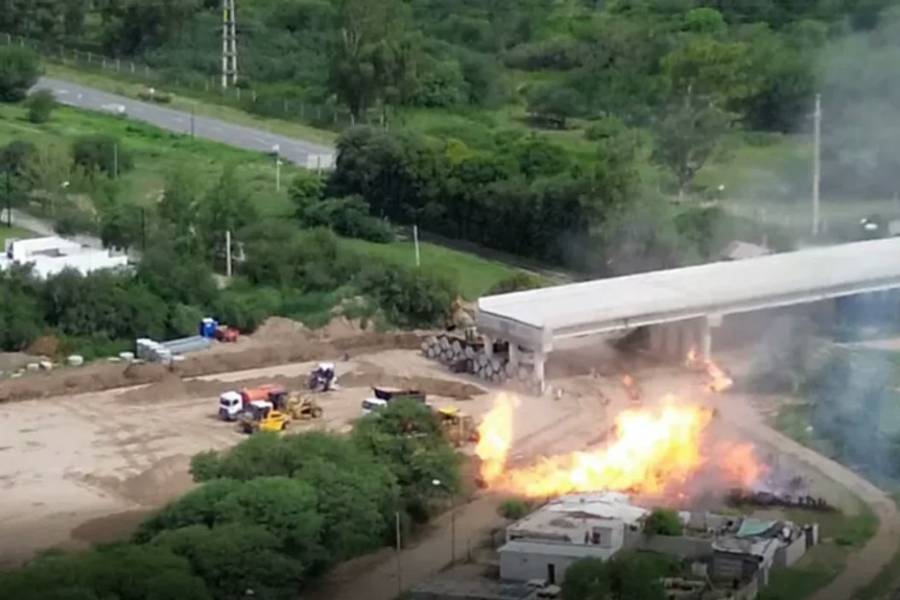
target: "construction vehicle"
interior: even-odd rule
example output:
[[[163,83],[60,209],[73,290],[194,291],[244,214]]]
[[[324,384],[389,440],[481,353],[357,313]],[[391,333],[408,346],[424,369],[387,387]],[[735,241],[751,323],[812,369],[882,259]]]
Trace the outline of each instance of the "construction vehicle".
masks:
[[[243,432],[249,434],[260,432],[277,432],[285,430],[288,426],[291,420],[290,415],[285,412],[278,410],[268,401],[252,401],[249,406],[241,415],[240,426]]]
[[[228,391],[220,395],[219,399],[218,412],[220,418],[227,421],[235,421],[244,410],[244,405],[243,398],[240,393],[233,391]]]
[[[458,447],[468,443],[478,443],[480,436],[472,416],[455,407],[448,406],[439,408],[436,412],[440,420],[441,427],[448,439],[454,446]]]
[[[315,391],[327,391],[331,390],[335,380],[335,365],[332,363],[319,363],[315,369],[310,374],[308,384],[309,389]]]
[[[386,407],[392,400],[398,400],[407,399],[422,403],[426,403],[426,395],[422,392],[417,390],[381,387],[373,387],[374,397],[367,398],[361,403],[362,407],[362,414],[366,415],[381,408]]]
[[[324,412],[323,408],[311,397],[307,395],[294,393],[289,394],[286,390],[274,390],[269,393],[268,400],[276,410],[287,413],[292,420],[308,420],[321,418]]]
[[[234,343],[238,341],[240,333],[238,329],[227,326],[219,326],[215,331],[215,339],[222,343]]]

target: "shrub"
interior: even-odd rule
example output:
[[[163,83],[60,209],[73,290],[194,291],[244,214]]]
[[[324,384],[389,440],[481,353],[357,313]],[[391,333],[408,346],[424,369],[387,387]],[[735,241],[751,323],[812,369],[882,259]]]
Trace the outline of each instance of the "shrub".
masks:
[[[454,299],[458,296],[458,292],[453,284],[431,272],[424,272],[392,266],[386,267],[379,265],[364,273],[362,279],[362,289],[377,301],[388,317],[395,324],[411,326],[426,326],[440,323],[447,314]]]
[[[527,515],[530,511],[530,506],[528,502],[520,499],[510,499],[503,502],[498,509],[499,514],[504,518],[513,521],[521,519]]]
[[[588,53],[587,47],[582,43],[572,39],[562,38],[555,38],[539,42],[522,44],[509,51],[504,60],[507,66],[514,68],[528,70],[538,70],[549,69],[561,71],[573,69],[582,66]]]
[[[27,101],[29,121],[36,124],[40,124],[48,122],[53,111],[56,107],[57,103],[53,94],[50,90],[39,90],[30,96]]]
[[[651,535],[678,536],[683,533],[683,526],[677,513],[671,509],[655,508],[644,523],[644,532]]]
[[[76,165],[83,167],[88,173],[103,172],[110,177],[114,177],[118,174],[131,169],[133,164],[130,154],[119,140],[113,136],[102,134],[83,135],[76,139],[73,145],[73,159]]]
[[[519,291],[534,289],[542,287],[542,282],[539,277],[523,271],[519,271],[494,284],[487,293],[487,295],[504,294]]]
[[[25,98],[29,89],[36,83],[40,72],[40,63],[37,55],[30,49],[12,46],[0,47],[0,100],[7,102],[17,102]]]

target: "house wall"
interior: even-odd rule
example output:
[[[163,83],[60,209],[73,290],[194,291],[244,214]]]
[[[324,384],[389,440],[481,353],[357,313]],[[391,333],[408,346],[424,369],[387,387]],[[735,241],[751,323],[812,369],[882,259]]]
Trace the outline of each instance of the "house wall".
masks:
[[[773,564],[776,567],[788,567],[792,565],[804,555],[807,549],[805,534],[801,534],[789,545],[780,547],[775,554]]]
[[[556,584],[560,584],[564,579],[565,573],[569,566],[583,557],[563,556],[533,552],[500,552],[500,576],[502,580],[517,581],[528,581],[534,579],[548,579],[548,565],[554,565]]]
[[[648,536],[641,532],[627,531],[625,537],[625,547],[631,550],[648,551],[670,555],[683,559],[690,559],[694,560],[709,557],[713,554],[711,539],[697,538],[686,536],[664,536],[658,535]]]

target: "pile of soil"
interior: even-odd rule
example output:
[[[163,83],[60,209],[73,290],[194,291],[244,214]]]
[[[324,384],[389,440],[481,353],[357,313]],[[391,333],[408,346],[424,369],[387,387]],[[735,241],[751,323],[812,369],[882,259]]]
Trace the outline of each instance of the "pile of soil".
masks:
[[[267,343],[274,341],[289,341],[293,343],[299,343],[310,342],[316,337],[305,325],[297,321],[281,317],[270,317],[250,336],[252,339],[261,341]]]
[[[355,337],[360,335],[369,331],[371,326],[364,326],[361,319],[349,319],[342,315],[334,317],[327,325],[317,331],[318,335],[324,339],[336,340]]]

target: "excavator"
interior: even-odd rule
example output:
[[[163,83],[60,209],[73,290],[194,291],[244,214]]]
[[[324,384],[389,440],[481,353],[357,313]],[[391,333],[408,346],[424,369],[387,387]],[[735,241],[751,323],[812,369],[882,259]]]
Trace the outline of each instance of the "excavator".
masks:
[[[241,429],[244,433],[251,434],[258,432],[277,432],[285,430],[291,421],[291,416],[285,412],[278,410],[269,401],[252,401],[241,415],[240,422]]]

